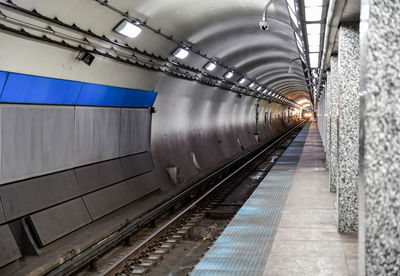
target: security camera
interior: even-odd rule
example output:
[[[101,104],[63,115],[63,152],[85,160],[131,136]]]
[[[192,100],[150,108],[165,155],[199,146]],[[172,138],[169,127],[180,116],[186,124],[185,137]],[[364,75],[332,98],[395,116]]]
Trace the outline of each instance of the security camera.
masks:
[[[260,29],[263,31],[267,31],[269,29],[269,25],[267,21],[260,21],[259,24]]]

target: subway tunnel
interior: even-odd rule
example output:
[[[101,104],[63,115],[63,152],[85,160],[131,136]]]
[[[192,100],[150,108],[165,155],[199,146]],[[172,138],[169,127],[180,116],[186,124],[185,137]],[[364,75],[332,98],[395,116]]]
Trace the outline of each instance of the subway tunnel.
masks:
[[[400,45],[400,1],[352,0],[79,0],[0,0],[0,275],[400,275],[399,151],[400,123],[398,108]],[[238,191],[237,200],[229,205],[226,198],[217,199],[227,190]],[[194,225],[208,229],[202,238],[195,238],[197,231]],[[172,249],[188,251],[180,258]],[[214,235],[215,227],[222,229]],[[211,218],[222,215],[219,221]]]

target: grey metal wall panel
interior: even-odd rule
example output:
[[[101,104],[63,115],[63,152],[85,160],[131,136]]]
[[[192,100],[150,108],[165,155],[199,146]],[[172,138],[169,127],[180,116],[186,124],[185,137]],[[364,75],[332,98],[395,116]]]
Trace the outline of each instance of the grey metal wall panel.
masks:
[[[81,194],[89,193],[90,192],[121,181],[123,180],[123,176],[120,159],[113,159],[115,160],[107,161],[103,162],[82,167],[75,169],[75,173]]]
[[[121,109],[121,124],[120,147],[120,156],[123,156],[141,152],[150,151],[150,142],[151,120],[151,113],[149,109]]]
[[[21,254],[12,234],[10,230],[8,225],[1,225],[0,228],[0,267],[1,267],[21,257]]]
[[[83,199],[93,220],[95,220],[133,201],[133,195],[131,191],[127,186],[125,182],[122,182],[84,196]]]
[[[45,210],[30,216],[31,223],[41,245],[44,246],[49,243],[91,222],[91,219],[83,202],[82,198],[78,198]]]
[[[7,185],[0,186],[0,196],[1,196],[7,221],[20,217],[59,203],[80,195],[78,187],[73,170],[70,170],[53,174],[27,180]]]
[[[71,167],[73,166],[73,153],[72,155],[73,142],[74,108],[62,106],[16,105],[3,105],[1,109],[1,183],[42,174]]]
[[[2,206],[1,195],[0,196],[0,224],[4,223],[6,220],[5,221],[5,216],[4,211]]]
[[[150,152],[144,152],[146,153],[142,153],[126,157],[121,158],[121,163],[124,175],[125,180],[126,179],[151,171],[153,168],[153,163],[152,156]]]
[[[152,172],[144,174],[126,181],[128,187],[132,190],[134,197],[135,200],[140,198],[160,188],[160,183],[159,179],[154,171],[152,171]]]
[[[119,157],[119,142],[120,120],[120,109],[114,108],[81,107],[80,107],[76,107],[75,120],[75,135],[74,158],[76,165],[81,165]]]

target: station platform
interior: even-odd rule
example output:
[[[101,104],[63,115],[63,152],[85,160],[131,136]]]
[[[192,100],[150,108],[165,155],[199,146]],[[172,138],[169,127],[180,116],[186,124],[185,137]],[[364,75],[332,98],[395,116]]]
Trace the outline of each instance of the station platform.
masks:
[[[325,167],[325,156],[316,121],[309,121],[278,161],[221,234],[213,245],[192,271],[191,276],[206,275],[286,275],[350,275],[357,275],[357,234],[340,234],[337,230],[337,211],[335,207],[336,194],[329,192],[328,183],[328,174]]]

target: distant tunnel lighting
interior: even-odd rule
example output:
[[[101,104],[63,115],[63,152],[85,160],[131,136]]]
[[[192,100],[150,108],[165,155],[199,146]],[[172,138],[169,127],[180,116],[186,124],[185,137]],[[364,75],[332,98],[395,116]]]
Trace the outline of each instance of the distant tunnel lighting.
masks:
[[[323,0],[304,0],[304,3],[305,7],[316,6],[322,6],[323,2]]]
[[[321,30],[321,24],[317,23],[313,23],[311,24],[306,24],[307,33],[308,35],[313,34],[319,34]]]
[[[266,89],[261,93],[265,94],[268,90],[269,89]]]
[[[271,95],[272,91],[270,91],[269,90],[268,95]]]
[[[255,83],[254,82],[250,82],[252,83],[249,83],[248,87],[250,88],[254,87]]]
[[[262,87],[263,86],[259,86],[256,90],[257,91],[261,91]]]
[[[114,30],[120,34],[126,36],[130,38],[134,38],[138,36],[141,32],[141,28],[139,26],[125,20],[123,20],[116,26]]]
[[[305,9],[306,21],[320,21],[322,16],[322,7],[306,7]]]
[[[246,80],[246,78],[242,78],[244,77],[240,78],[238,82],[239,84],[243,84]]]
[[[216,64],[213,62],[209,62],[209,64],[208,62],[204,68],[209,71],[213,71],[216,67]]]
[[[233,74],[233,72],[229,71],[226,73],[225,73],[224,77],[228,79],[232,78]]]
[[[310,63],[310,67],[313,68],[317,68],[319,64],[319,53],[310,53],[309,55]]]
[[[189,55],[189,51],[183,48],[180,47],[176,49],[173,54],[174,56],[180,59],[184,59]]]
[[[310,104],[310,101],[306,99],[302,99],[304,100],[299,100],[301,101],[297,102],[297,104],[302,105],[305,103]]]

